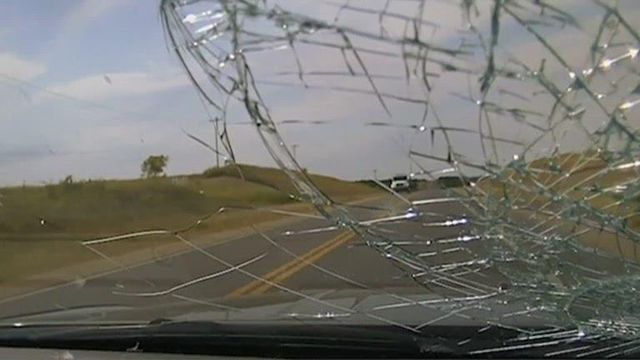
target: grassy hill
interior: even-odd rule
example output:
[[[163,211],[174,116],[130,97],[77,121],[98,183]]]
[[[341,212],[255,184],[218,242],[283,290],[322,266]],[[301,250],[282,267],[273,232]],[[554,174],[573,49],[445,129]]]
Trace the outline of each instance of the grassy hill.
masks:
[[[587,152],[585,153],[568,153],[546,158],[538,159],[523,165],[522,170],[510,169],[505,171],[503,180],[484,178],[477,183],[477,188],[488,196],[497,199],[508,199],[510,208],[532,209],[538,213],[542,210],[551,211],[563,211],[558,219],[549,219],[549,224],[560,224],[585,229],[580,223],[585,217],[604,223],[603,218],[610,217],[618,219],[629,230],[640,232],[640,198],[637,185],[639,175],[637,166],[629,165],[632,160],[615,161],[616,166],[609,166],[613,161],[607,158],[608,153]],[[633,240],[619,234],[602,233],[598,229],[590,228],[578,238],[583,244],[638,261],[640,260],[640,245]],[[581,215],[576,217],[569,210],[575,204],[580,204]]]
[[[569,153],[558,155],[554,157],[537,159],[529,163],[524,167],[525,171],[518,171],[514,169],[508,169],[503,176],[509,181],[499,181],[495,179],[483,179],[478,183],[479,187],[491,194],[501,197],[507,197],[531,206],[538,206],[553,203],[555,196],[573,201],[582,200],[591,207],[628,219],[630,225],[635,228],[640,228],[640,218],[638,214],[640,199],[636,194],[634,198],[626,198],[631,194],[624,189],[633,187],[638,179],[638,168],[634,166],[620,167],[610,167],[607,155],[594,152],[586,153]],[[546,189],[547,193],[541,193],[539,189]]]
[[[0,287],[21,283],[21,279],[34,275],[78,265],[88,273],[92,272],[85,265],[101,259],[95,253],[81,245],[80,241],[129,232],[160,228],[179,229],[192,225],[198,219],[216,212],[219,208],[231,206],[250,207],[276,207],[293,211],[310,211],[310,207],[293,201],[289,195],[293,188],[287,177],[280,170],[246,165],[241,165],[246,180],[241,179],[236,168],[232,166],[207,170],[204,174],[145,179],[68,182],[43,186],[0,188],[0,261],[3,265],[0,275]],[[216,215],[200,225],[189,234],[190,239],[208,239],[221,232],[281,219],[283,215],[251,210],[230,210]],[[100,253],[119,260],[124,255],[140,254],[139,259],[157,256],[159,249],[181,245],[175,238],[167,236],[148,236],[99,246]],[[310,175],[327,194],[343,202],[378,194],[377,190],[365,185],[353,183],[325,176]],[[100,271],[104,270],[113,263],[104,263]]]
[[[194,175],[147,179],[86,181],[73,183],[65,183],[35,187],[17,187],[0,189],[3,205],[0,209],[0,234],[8,234],[69,232],[88,234],[111,234],[157,227],[181,228],[223,206],[267,206],[285,204],[292,202],[289,194],[295,192],[292,184],[281,170],[246,165],[242,165],[243,181],[234,165],[207,170],[203,175]],[[376,193],[374,188],[325,176],[310,175],[325,192],[338,199],[347,200]]]
[[[229,166],[218,168],[212,168],[205,171],[204,176],[209,178],[223,176],[231,177],[240,179],[242,175],[246,181],[266,186],[284,193],[295,193],[295,188],[285,173],[278,169],[261,167],[249,165],[239,165],[238,167],[234,166]],[[361,183],[345,181],[331,177],[313,174],[309,174],[310,178],[320,189],[331,197],[344,200],[345,199],[376,193],[377,189],[371,187]]]

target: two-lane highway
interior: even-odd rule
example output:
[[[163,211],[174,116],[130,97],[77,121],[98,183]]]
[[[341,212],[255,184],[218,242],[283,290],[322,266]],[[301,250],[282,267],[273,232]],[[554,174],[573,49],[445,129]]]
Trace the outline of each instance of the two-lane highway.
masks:
[[[117,306],[142,308],[159,307],[177,300],[216,303],[223,300],[258,297],[270,292],[292,290],[298,291],[318,289],[409,287],[420,287],[410,277],[377,251],[363,244],[361,240],[350,231],[340,230],[288,236],[283,233],[328,226],[326,220],[306,219],[286,227],[268,230],[263,234],[257,233],[217,245],[165,257],[156,261],[112,272],[80,282],[73,282],[16,296],[0,299],[0,316],[5,318],[20,314],[37,313],[54,309],[80,309],[86,306]],[[431,237],[441,237],[454,234],[457,229],[437,228],[426,229],[418,225],[414,232],[428,232]],[[393,197],[389,196],[377,201],[377,205],[401,207]],[[354,213],[363,218],[389,215],[356,209]],[[460,211],[455,204],[441,206],[444,215]],[[423,192],[411,195],[415,198],[437,197],[443,194]],[[215,259],[219,259],[238,268],[232,268]]]

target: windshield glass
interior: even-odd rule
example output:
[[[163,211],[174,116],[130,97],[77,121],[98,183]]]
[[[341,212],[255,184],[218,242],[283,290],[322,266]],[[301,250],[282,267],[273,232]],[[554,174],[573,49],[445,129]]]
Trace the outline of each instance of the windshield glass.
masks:
[[[271,324],[382,325],[423,337],[434,327],[467,326],[476,329],[446,346],[466,354],[504,353],[516,349],[548,348],[544,354],[563,356],[611,356],[632,354],[640,349],[640,236],[639,45],[640,3],[634,1],[254,0],[10,1],[0,3],[0,102],[0,322],[6,325],[147,322],[159,319]],[[489,342],[476,340],[495,329],[512,331]]]

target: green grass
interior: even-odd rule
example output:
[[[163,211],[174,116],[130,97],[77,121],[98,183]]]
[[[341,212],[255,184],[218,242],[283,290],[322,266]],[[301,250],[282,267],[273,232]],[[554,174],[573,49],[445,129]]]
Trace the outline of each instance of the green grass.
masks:
[[[139,180],[113,181],[99,181],[34,187],[3,189],[3,206],[0,210],[0,233],[14,233],[18,234],[52,232],[117,233],[152,227],[182,227],[197,218],[205,215],[224,205],[268,205],[281,204],[289,202],[287,195],[269,187],[228,177],[208,178],[188,177],[190,178],[163,178]]]
[[[246,180],[241,179],[235,167],[225,167],[206,171],[204,175],[192,175],[146,179],[88,181],[37,186],[1,188],[0,225],[0,286],[22,280],[32,275],[98,259],[97,255],[79,243],[84,240],[148,229],[179,229],[193,224],[198,219],[217,211],[220,207],[275,207],[296,211],[311,211],[311,207],[293,201],[290,196],[294,189],[286,175],[276,169],[241,165]],[[228,210],[211,218],[193,230],[189,238],[205,238],[209,235],[284,218],[283,216],[267,212],[248,210]],[[327,194],[343,202],[377,194],[377,190],[367,186],[324,176],[310,175]],[[166,244],[180,245],[175,238],[166,236],[134,239],[99,247],[100,251],[114,257],[142,251],[152,252]]]
[[[222,206],[268,206],[286,204],[292,202],[290,195],[295,192],[291,183],[284,173],[276,169],[241,165],[245,180],[241,179],[236,168],[231,166],[206,171],[204,175],[193,175],[165,178],[89,181],[67,184],[58,184],[39,187],[19,187],[0,189],[3,205],[0,209],[0,234],[62,233],[69,232],[78,233],[109,234],[125,232],[155,227],[176,228],[186,226],[196,219],[215,211]],[[310,175],[323,191],[340,200],[347,200],[375,194],[376,190],[364,185],[318,175]]]

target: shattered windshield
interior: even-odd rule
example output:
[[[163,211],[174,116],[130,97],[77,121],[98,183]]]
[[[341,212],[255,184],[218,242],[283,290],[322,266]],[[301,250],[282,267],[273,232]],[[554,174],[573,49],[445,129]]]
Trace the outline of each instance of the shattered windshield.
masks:
[[[0,120],[0,321],[3,325],[152,322],[158,319],[270,324],[339,325],[384,325],[414,336],[428,337],[432,328],[467,327],[474,331],[432,339],[441,349],[467,355],[497,355],[534,349],[544,356],[610,357],[636,355],[640,352],[640,190],[639,45],[640,3],[635,1],[453,0],[180,0],[88,1],[5,1],[0,4],[0,97],[3,109]]]

